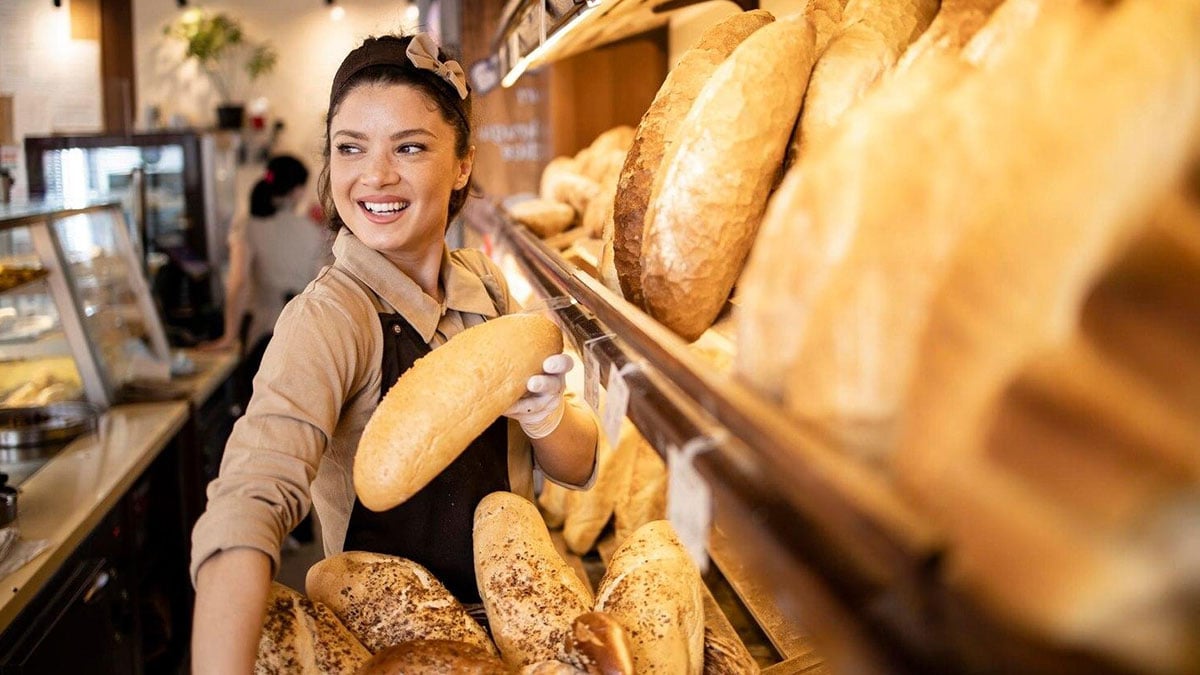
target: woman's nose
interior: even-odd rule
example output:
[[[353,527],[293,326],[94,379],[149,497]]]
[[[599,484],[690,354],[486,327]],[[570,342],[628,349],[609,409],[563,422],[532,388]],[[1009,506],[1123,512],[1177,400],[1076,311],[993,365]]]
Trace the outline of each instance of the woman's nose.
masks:
[[[374,187],[393,184],[399,181],[399,174],[389,157],[382,155],[376,155],[369,162],[365,168],[362,178],[363,184]]]

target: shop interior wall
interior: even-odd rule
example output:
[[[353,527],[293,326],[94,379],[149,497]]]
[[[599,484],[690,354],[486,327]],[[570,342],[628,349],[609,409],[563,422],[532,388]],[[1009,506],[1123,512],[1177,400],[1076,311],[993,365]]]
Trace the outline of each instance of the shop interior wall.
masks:
[[[13,159],[15,183],[13,197],[20,200],[28,195],[23,152],[19,147],[24,136],[56,133],[89,133],[101,131],[103,124],[102,101],[100,85],[100,45],[97,39],[72,39],[68,0],[58,9],[48,0],[0,0],[0,94],[13,96],[13,135],[17,149]]]

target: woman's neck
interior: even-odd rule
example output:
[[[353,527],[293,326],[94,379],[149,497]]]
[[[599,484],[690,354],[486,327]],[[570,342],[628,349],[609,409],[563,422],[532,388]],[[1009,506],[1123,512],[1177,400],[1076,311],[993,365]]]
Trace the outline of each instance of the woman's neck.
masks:
[[[431,244],[419,250],[404,254],[386,254],[387,258],[402,272],[415,282],[421,288],[423,292],[439,302],[443,302],[443,292],[440,285],[441,264],[445,246],[444,240],[438,240],[435,244]]]

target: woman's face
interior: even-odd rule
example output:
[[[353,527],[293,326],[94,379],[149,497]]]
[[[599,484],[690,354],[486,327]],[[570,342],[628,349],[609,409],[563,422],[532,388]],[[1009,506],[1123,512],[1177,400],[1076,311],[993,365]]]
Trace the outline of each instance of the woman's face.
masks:
[[[330,123],[330,186],[337,212],[352,232],[366,245],[390,257],[403,259],[423,255],[431,245],[440,249],[446,226],[451,191],[466,186],[473,162],[473,148],[464,159],[455,155],[455,132],[423,92],[406,84],[370,84],[357,87],[347,94]]]

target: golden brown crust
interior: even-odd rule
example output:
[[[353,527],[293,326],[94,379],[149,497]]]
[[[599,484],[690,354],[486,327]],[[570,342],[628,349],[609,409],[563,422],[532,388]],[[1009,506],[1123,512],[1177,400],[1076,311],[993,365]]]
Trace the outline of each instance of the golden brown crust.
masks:
[[[513,668],[562,657],[566,638],[576,617],[592,609],[592,595],[582,581],[555,550],[548,531],[535,506],[526,499],[511,493],[497,492],[485,497],[476,509],[474,531],[475,566],[478,588],[487,612],[490,629],[506,665]]]
[[[582,491],[575,490],[567,492],[563,535],[567,546],[574,553],[582,555],[591,550],[601,532],[612,516],[618,493],[623,483],[623,474],[634,459],[637,449],[637,430],[627,418],[623,423],[617,446],[612,448],[605,437],[601,438],[597,451],[597,475],[592,488]]]
[[[372,657],[357,671],[357,675],[444,675],[451,673],[458,675],[505,675],[509,672],[498,657],[469,644],[447,640],[414,640],[390,646],[380,651]]]
[[[559,202],[542,199],[529,199],[514,204],[507,208],[510,218],[526,226],[538,236],[544,238],[552,236],[566,230],[574,221],[576,217],[575,210],[569,205]]]
[[[355,490],[365,507],[379,511],[396,506],[415,494],[455,459],[478,435],[526,391],[527,379],[541,372],[544,359],[562,350],[562,333],[551,320],[536,314],[505,315],[465,330],[414,364],[385,395],[365,427],[357,451],[353,472]]]
[[[635,669],[629,638],[621,624],[614,617],[602,612],[589,612],[576,617],[566,648],[568,660],[584,671],[592,675],[634,675]]]
[[[615,551],[597,594],[596,610],[608,613],[620,623],[629,636],[636,668],[639,675],[650,675],[658,673],[699,675],[702,671],[704,654],[704,614],[700,575],[667,521],[654,521],[641,527]]]
[[[615,542],[620,545],[639,528],[649,522],[666,518],[666,509],[668,477],[666,464],[658,453],[635,429],[632,441],[634,448],[631,461],[625,470],[621,472],[614,509]]]
[[[743,644],[724,639],[706,625],[704,636],[704,675],[752,675],[759,672],[759,667],[749,652]]]
[[[255,665],[255,675],[280,675],[301,673],[305,675],[351,673],[370,657],[369,653],[339,621],[331,609],[319,602],[314,602],[293,590],[278,583],[273,583],[268,598],[266,613]]]
[[[444,586],[426,569],[413,561],[389,555],[357,551],[338,554],[315,564],[307,573],[306,586],[309,597],[327,604],[367,649],[375,653],[389,646],[413,640],[446,640],[468,644],[493,655],[497,652],[486,632]]]
[[[787,18],[771,23],[748,36],[708,80],[679,129],[679,143],[664,155],[663,170],[656,176],[642,249],[642,288],[648,312],[687,341],[694,340],[709,327],[725,304],[752,244],[769,195],[777,179],[815,57],[813,30],[803,18]]]
[[[720,63],[750,34],[773,20],[768,12],[758,10],[737,14],[707,30],[694,48],[688,50],[668,75],[652,103],[640,122],[621,170],[614,206],[613,260],[624,297],[639,308],[644,304],[641,289],[642,240],[655,177],[663,168],[663,159],[667,148],[674,144],[681,123],[707,81]]]

